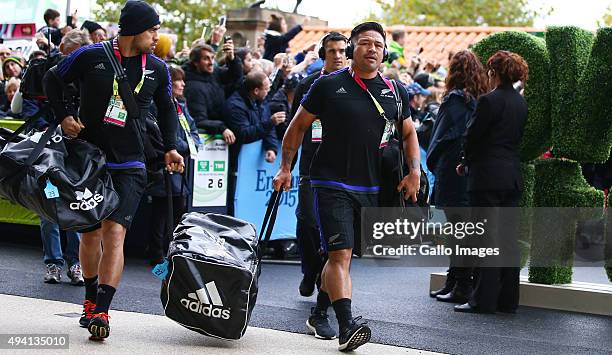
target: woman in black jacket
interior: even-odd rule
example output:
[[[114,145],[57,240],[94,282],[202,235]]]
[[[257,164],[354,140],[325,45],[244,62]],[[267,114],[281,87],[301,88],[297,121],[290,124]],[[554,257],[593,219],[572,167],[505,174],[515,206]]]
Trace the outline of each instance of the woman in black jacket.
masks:
[[[427,165],[433,173],[436,179],[433,195],[433,204],[444,209],[448,222],[461,222],[460,210],[452,207],[468,207],[467,178],[456,174],[456,167],[461,155],[461,139],[465,131],[468,121],[475,109],[477,98],[487,92],[487,81],[484,69],[477,57],[470,50],[463,50],[452,56],[449,68],[449,73],[446,79],[446,90],[432,130],[432,137],[427,153]],[[454,254],[451,258],[445,286],[441,289],[430,293],[430,297],[436,297],[439,301],[463,303],[467,301],[472,289],[472,273],[470,268],[460,266],[461,262]],[[454,247],[457,240],[451,236],[448,241],[449,245]]]
[[[454,307],[456,311],[473,313],[477,312],[490,313],[497,311],[515,313],[518,306],[519,296],[519,267],[520,257],[518,245],[518,221],[516,209],[507,207],[518,207],[523,187],[520,159],[520,146],[528,113],[526,101],[512,85],[519,81],[526,84],[528,76],[528,66],[525,60],[517,54],[506,51],[498,51],[487,62],[489,80],[496,89],[479,98],[475,113],[470,120],[465,134],[464,149],[465,155],[464,160],[457,168],[458,175],[467,175],[467,186],[473,219],[486,221],[485,234],[478,239],[479,246],[499,247],[499,257],[490,257],[478,259],[478,266],[474,271],[474,290],[468,303]]]

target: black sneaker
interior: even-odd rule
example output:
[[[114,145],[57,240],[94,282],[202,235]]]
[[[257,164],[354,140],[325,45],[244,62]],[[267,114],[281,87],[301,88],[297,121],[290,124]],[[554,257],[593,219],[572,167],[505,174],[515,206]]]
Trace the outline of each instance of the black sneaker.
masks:
[[[314,334],[315,337],[319,339],[330,340],[336,338],[336,333],[331,327],[328,321],[328,316],[326,312],[315,311],[315,307],[311,308],[311,313],[310,317],[306,320],[306,325],[310,332]]]
[[[362,316],[360,316],[353,319],[349,328],[344,331],[340,331],[339,341],[339,345],[338,350],[343,351],[350,351],[354,350],[363,345],[369,342],[371,338],[371,331],[366,322],[361,321]]]
[[[89,324],[88,329],[91,335],[90,340],[97,341],[106,339],[110,334],[109,318],[110,318],[108,314],[104,312],[100,312],[102,313],[97,313],[93,315]]]
[[[96,304],[88,300],[85,300],[84,302],[82,314],[80,319],[79,320],[80,327],[87,328],[93,316],[93,311],[95,310]]]

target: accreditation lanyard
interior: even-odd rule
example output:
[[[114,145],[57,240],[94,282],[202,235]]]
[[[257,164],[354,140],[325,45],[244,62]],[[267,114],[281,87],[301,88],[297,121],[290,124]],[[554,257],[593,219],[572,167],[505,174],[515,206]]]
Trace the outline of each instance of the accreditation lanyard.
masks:
[[[313,122],[311,126],[311,142],[316,143],[321,143],[322,141],[322,125],[321,120],[318,118],[313,121]],[[322,68],[320,72],[320,76],[323,76],[328,74],[325,72],[325,68]]]
[[[146,65],[146,54],[142,52],[141,57],[141,62],[142,74],[141,79],[134,90],[135,93],[138,94],[144,82]],[[119,50],[118,43],[116,37],[113,41],[113,51],[119,63],[121,64],[121,55]],[[119,96],[117,77],[113,82],[113,95]]]
[[[194,141],[191,135],[191,131],[185,115],[179,104],[176,98],[174,102],[177,109],[178,119],[179,117],[179,122],[185,134],[189,149],[190,157],[192,159],[197,160],[197,149]]]
[[[361,78],[356,74],[352,68],[349,68],[349,73],[358,86],[365,91],[369,95],[377,110],[380,115],[385,121],[385,126],[384,130],[379,147],[381,149],[385,147],[388,143],[392,135],[393,131],[393,126],[390,120],[386,117],[385,112],[382,106],[378,101],[371,93]],[[389,88],[393,93],[394,91],[393,86],[385,78],[381,76],[381,78]]]

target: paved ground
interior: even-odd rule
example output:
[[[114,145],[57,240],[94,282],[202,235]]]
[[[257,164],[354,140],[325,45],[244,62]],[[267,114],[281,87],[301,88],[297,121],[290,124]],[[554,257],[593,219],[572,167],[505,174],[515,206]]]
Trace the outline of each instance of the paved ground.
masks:
[[[50,332],[68,335],[68,350],[54,350],[53,353],[94,353],[105,354],[112,353],[149,354],[202,354],[204,348],[207,354],[319,354],[338,354],[335,341],[318,341],[311,336],[261,328],[250,327],[244,337],[239,341],[230,342],[202,336],[194,332],[190,332],[163,316],[129,312],[113,311],[111,316],[112,326],[112,337],[103,342],[89,342],[87,330],[78,327],[75,322],[81,309],[76,304],[4,295],[0,295],[0,328],[3,332],[37,334]],[[379,344],[367,344],[358,349],[359,354],[433,354],[433,353]],[[27,308],[36,308],[38,312],[22,312]],[[39,353],[43,350],[30,350],[31,353]]]
[[[385,263],[363,259],[354,261],[352,273],[354,278],[354,314],[366,317],[374,332],[373,337],[374,343],[446,353],[465,354],[612,354],[612,318],[522,307],[517,315],[474,315],[453,313],[452,305],[436,302],[427,296],[430,271],[443,271],[437,268],[384,267]],[[301,276],[297,265],[265,264],[260,281],[260,292],[251,322],[252,327],[280,330],[293,333],[304,333],[304,321],[315,298],[300,298],[296,289]],[[65,283],[58,285],[42,284],[43,267],[40,248],[33,246],[0,243],[0,294],[15,295],[78,304],[82,301],[83,290]],[[160,282],[150,274],[150,269],[142,259],[129,258],[126,263],[124,278],[113,304],[113,309],[153,315],[163,314],[159,297]],[[600,268],[576,270],[575,280],[605,282],[605,276]],[[174,326],[172,339],[206,345],[208,340],[200,339],[199,335]],[[32,303],[31,308],[41,318],[54,314]],[[127,327],[120,316],[112,320],[119,327]],[[321,345],[312,339],[312,350],[317,350]],[[258,330],[248,335],[259,339]],[[70,305],[70,313],[79,307]],[[7,329],[0,323],[2,334]],[[4,299],[0,303],[4,311]],[[0,322],[4,317],[0,313]]]

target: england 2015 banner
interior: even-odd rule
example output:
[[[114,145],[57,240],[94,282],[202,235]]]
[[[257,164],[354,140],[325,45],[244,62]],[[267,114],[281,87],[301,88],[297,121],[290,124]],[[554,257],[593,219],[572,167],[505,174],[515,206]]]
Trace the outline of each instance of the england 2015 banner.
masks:
[[[228,147],[221,135],[214,135],[200,134],[201,140],[204,144],[199,147],[197,160],[193,166],[193,176],[194,178],[192,207],[207,207],[226,206],[228,169]]]
[[[252,143],[242,146],[238,161],[238,174],[235,198],[235,216],[255,225],[259,234],[269,198],[273,190],[272,180],[279,168],[281,158],[279,153],[274,163],[265,162],[265,154],[261,141]],[[292,173],[293,181],[291,191],[282,193],[277,217],[271,239],[295,239],[296,219],[295,212],[298,201],[298,183],[299,179],[297,166],[299,166],[299,161]]]

